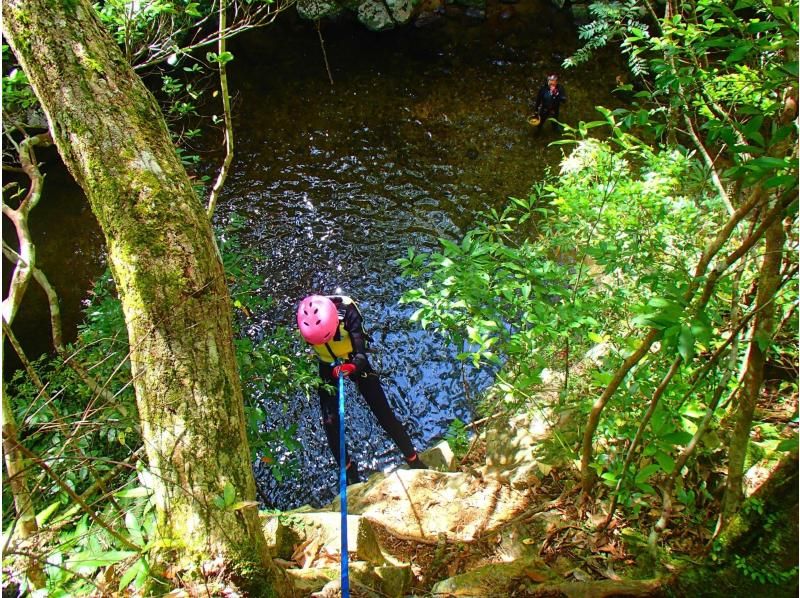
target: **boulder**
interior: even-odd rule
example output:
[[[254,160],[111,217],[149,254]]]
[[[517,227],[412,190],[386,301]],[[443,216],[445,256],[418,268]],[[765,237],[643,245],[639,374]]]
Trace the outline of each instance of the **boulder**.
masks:
[[[350,563],[349,571],[350,587],[358,586],[358,596],[374,598],[400,598],[407,594],[410,587],[411,577],[410,567],[406,566],[399,567],[387,566],[373,568],[367,563],[357,561]],[[314,598],[338,598],[341,594],[341,570],[336,568],[327,568],[307,571],[289,570],[289,574],[296,583],[295,588]]]
[[[385,2],[374,0],[368,0],[359,5],[357,12],[358,20],[371,31],[382,31],[394,28],[395,24]]]
[[[532,558],[527,558],[510,562],[496,563],[489,564],[460,575],[443,580],[434,585],[431,592],[432,596],[509,596],[514,594],[530,585],[558,578],[540,559]]]
[[[433,544],[443,535],[449,541],[471,541],[482,534],[492,531],[524,508],[526,496],[496,481],[479,479],[464,473],[445,473],[428,470],[411,470],[399,469],[384,478],[376,476],[348,495],[348,512],[362,515],[382,531],[399,538]],[[334,509],[339,505],[336,500],[330,508]]]
[[[389,9],[392,18],[396,24],[406,24],[411,18],[414,8],[412,0],[384,0]]]
[[[277,527],[270,523],[264,526],[268,539],[271,527],[275,527],[274,536],[274,554],[279,558],[290,561],[300,545],[306,543],[315,554],[307,554],[305,559],[312,563],[316,554],[339,555],[341,546],[340,532],[341,518],[340,514],[331,512],[315,513],[289,513],[274,518],[278,520]],[[382,566],[385,560],[369,522],[356,515],[348,515],[348,552],[355,554],[359,560]]]
[[[296,6],[297,12],[303,18],[313,20],[317,20],[326,17],[336,16],[342,11],[342,7],[338,3],[333,0],[298,0]]]
[[[421,453],[421,457],[423,461],[429,468],[441,471],[451,471],[453,467],[455,456],[447,441],[442,441],[433,447]]]

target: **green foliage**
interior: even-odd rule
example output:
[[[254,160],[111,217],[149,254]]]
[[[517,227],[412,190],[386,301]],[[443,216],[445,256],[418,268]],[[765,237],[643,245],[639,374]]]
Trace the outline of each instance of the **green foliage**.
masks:
[[[420,256],[410,249],[407,257],[397,261],[407,275],[424,277],[426,284],[405,294],[403,301],[420,305],[411,318],[424,326],[433,325],[464,351],[458,356],[475,364],[509,362],[512,377],[521,391],[538,383],[542,369],[559,365],[557,357],[569,342],[574,352],[581,351],[616,330],[625,335],[631,324],[646,325],[646,317],[658,319],[673,347],[688,352],[694,348],[693,328],[703,341],[708,337],[708,323],[690,320],[675,303],[688,277],[687,266],[697,260],[700,243],[714,231],[715,221],[703,216],[696,201],[688,198],[684,183],[691,161],[678,152],[658,153],[640,144],[629,143],[624,150],[614,150],[609,143],[590,139],[580,142],[562,165],[560,176],[552,177],[526,200],[512,199],[502,213],[488,213],[458,244],[442,238],[442,251]],[[629,305],[638,305],[641,319],[629,321],[625,315]],[[625,339],[618,337],[614,344],[624,351]],[[530,229],[530,236],[518,234]]]
[[[775,145],[796,134],[794,122],[781,123],[777,118],[783,108],[783,94],[796,83],[798,74],[797,51],[798,40],[797,1],[783,5],[753,0],[744,0],[733,5],[711,0],[676,3],[677,12],[646,25],[641,22],[641,9],[633,2],[593,3],[589,9],[595,21],[581,28],[580,36],[586,44],[564,63],[568,67],[587,61],[596,49],[617,40],[628,57],[631,71],[643,84],[632,109],[622,109],[615,112],[621,126],[641,127],[658,139],[667,131],[684,131],[689,118],[713,155],[722,154],[731,162],[725,175],[749,186],[760,182],[767,188],[791,188],[797,182],[797,161],[793,158],[772,154]]]
[[[29,109],[36,106],[38,102],[29,83],[26,75],[18,65],[12,54],[8,45],[2,44],[2,62],[4,69],[2,80],[2,86],[3,110],[5,115],[14,115],[23,114]],[[24,121],[24,117],[20,115],[20,120]]]
[[[469,431],[467,424],[458,418],[456,418],[450,423],[444,437],[457,459],[463,458],[466,454],[470,446]]]

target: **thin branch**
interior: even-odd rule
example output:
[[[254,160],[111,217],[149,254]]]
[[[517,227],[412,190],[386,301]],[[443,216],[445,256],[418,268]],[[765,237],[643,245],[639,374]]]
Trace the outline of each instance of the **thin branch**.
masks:
[[[219,195],[229,172],[234,155],[234,138],[231,109],[230,96],[228,85],[226,61],[223,55],[226,51],[226,31],[227,27],[226,14],[227,5],[226,0],[220,0],[219,20],[218,60],[220,83],[220,90],[222,98],[225,134],[226,155],[210,194],[207,207],[207,213],[210,220],[213,216]]]
[[[115,530],[101,517],[65,482],[48,466],[46,462],[18,442],[14,442],[14,446],[28,458],[31,462],[35,463],[45,471],[48,475],[80,508],[85,513],[96,523],[108,532],[124,546],[137,552],[141,552],[141,547],[134,544]]]

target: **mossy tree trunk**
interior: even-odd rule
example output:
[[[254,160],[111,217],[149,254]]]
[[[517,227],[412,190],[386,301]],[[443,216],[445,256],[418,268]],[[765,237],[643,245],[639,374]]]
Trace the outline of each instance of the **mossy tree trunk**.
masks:
[[[24,69],[46,113],[53,138],[67,167],[86,193],[105,236],[109,261],[123,306],[130,341],[132,374],[163,536],[178,541],[180,557],[194,560],[221,555],[261,578],[273,571],[254,503],[236,510],[215,507],[214,500],[229,483],[236,491],[236,501],[252,501],[256,493],[244,427],[242,395],[233,346],[230,299],[210,223],[173,146],[158,105],[102,27],[87,0],[6,0],[3,4],[3,32]],[[268,583],[279,584],[277,576]]]
[[[758,288],[756,299],[756,314],[749,346],[743,385],[736,404],[734,416],[735,423],[729,446],[728,480],[722,507],[723,521],[728,521],[740,506],[743,499],[743,487],[744,467],[755,408],[762,389],[767,348],[771,342],[774,328],[775,296],[780,284],[781,276],[781,268],[785,238],[782,219],[777,219],[766,231],[765,251],[759,275]]]

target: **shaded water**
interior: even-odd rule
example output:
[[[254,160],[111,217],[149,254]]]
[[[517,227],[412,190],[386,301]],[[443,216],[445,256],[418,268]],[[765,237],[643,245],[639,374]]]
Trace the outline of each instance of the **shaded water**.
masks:
[[[357,299],[379,349],[376,366],[384,373],[384,386],[398,417],[405,423],[418,449],[425,449],[442,436],[455,416],[468,421],[473,413],[464,391],[466,381],[473,396],[490,382],[490,373],[462,369],[454,349],[433,333],[422,332],[407,321],[413,308],[398,305],[399,296],[416,281],[402,280],[394,263],[411,246],[418,250],[435,249],[438,237],[460,239],[480,211],[502,206],[509,195],[523,196],[548,168],[556,168],[563,150],[546,145],[556,137],[549,129],[537,137],[524,119],[545,76],[578,46],[570,17],[545,1],[490,5],[487,21],[471,20],[449,5],[448,16],[429,28],[409,27],[376,35],[351,22],[325,23],[322,28],[334,85],[329,84],[315,25],[285,14],[275,25],[232,40],[231,86],[235,91],[236,158],[215,218],[222,223],[235,213],[248,222],[243,242],[268,258],[254,267],[264,279],[263,290],[277,301],[277,308],[254,324],[249,333],[258,336],[278,324],[292,324],[295,303],[309,292],[332,293],[338,289]],[[298,423],[302,449],[295,455],[300,465],[300,478],[279,483],[260,464],[256,465],[261,497],[267,505],[285,509],[308,503],[318,505],[334,497],[337,475],[320,426],[317,399],[289,398],[287,410],[268,404],[271,427]],[[44,270],[63,277],[55,282],[68,310],[74,310],[103,261],[96,224],[83,206],[73,209],[80,217],[74,222],[60,213],[32,218],[37,223],[47,222],[47,231],[36,235]],[[349,388],[347,430],[351,452],[366,473],[398,465],[402,459],[353,388]],[[561,117],[569,123],[595,119],[595,104],[611,105],[616,58],[609,56],[561,76],[570,100]],[[47,315],[21,313],[19,327],[43,330]],[[62,209],[57,200],[47,199],[38,210]],[[50,178],[48,192],[70,185]],[[63,250],[71,242],[74,258]]]
[[[218,218],[235,213],[249,221],[247,243],[269,258],[257,267],[279,308],[258,325],[265,330],[276,323],[292,323],[295,302],[310,292],[331,294],[337,289],[359,300],[365,318],[376,337],[387,396],[420,450],[441,438],[454,417],[469,421],[472,413],[463,387],[466,380],[473,394],[488,385],[491,373],[463,370],[455,355],[458,351],[437,336],[407,323],[412,309],[397,304],[402,292],[415,282],[401,279],[393,262],[411,246],[418,249],[435,249],[438,237],[460,238],[480,211],[502,206],[509,195],[523,196],[548,168],[557,166],[562,150],[546,145],[556,137],[548,128],[539,138],[524,120],[543,77],[575,49],[574,28],[568,16],[544,2],[490,6],[488,22],[474,22],[454,12],[435,27],[371,34],[356,24],[339,23],[322,28],[334,85],[329,84],[316,31],[308,22],[295,22],[240,38],[233,45],[232,79],[237,90],[235,172],[227,182]],[[303,449],[297,454],[303,479],[277,482],[263,469],[257,471],[262,496],[270,505],[284,509],[307,503],[319,504],[333,497],[336,486],[335,466],[324,440],[316,397],[293,400],[285,416],[273,405],[271,426],[298,422]],[[399,465],[401,457],[352,386],[348,395],[347,431],[351,452],[363,470],[374,471]],[[594,104],[612,104],[613,70],[598,62],[561,76],[570,100],[561,117],[570,122],[595,119]],[[510,18],[501,20],[499,11],[510,11]]]

